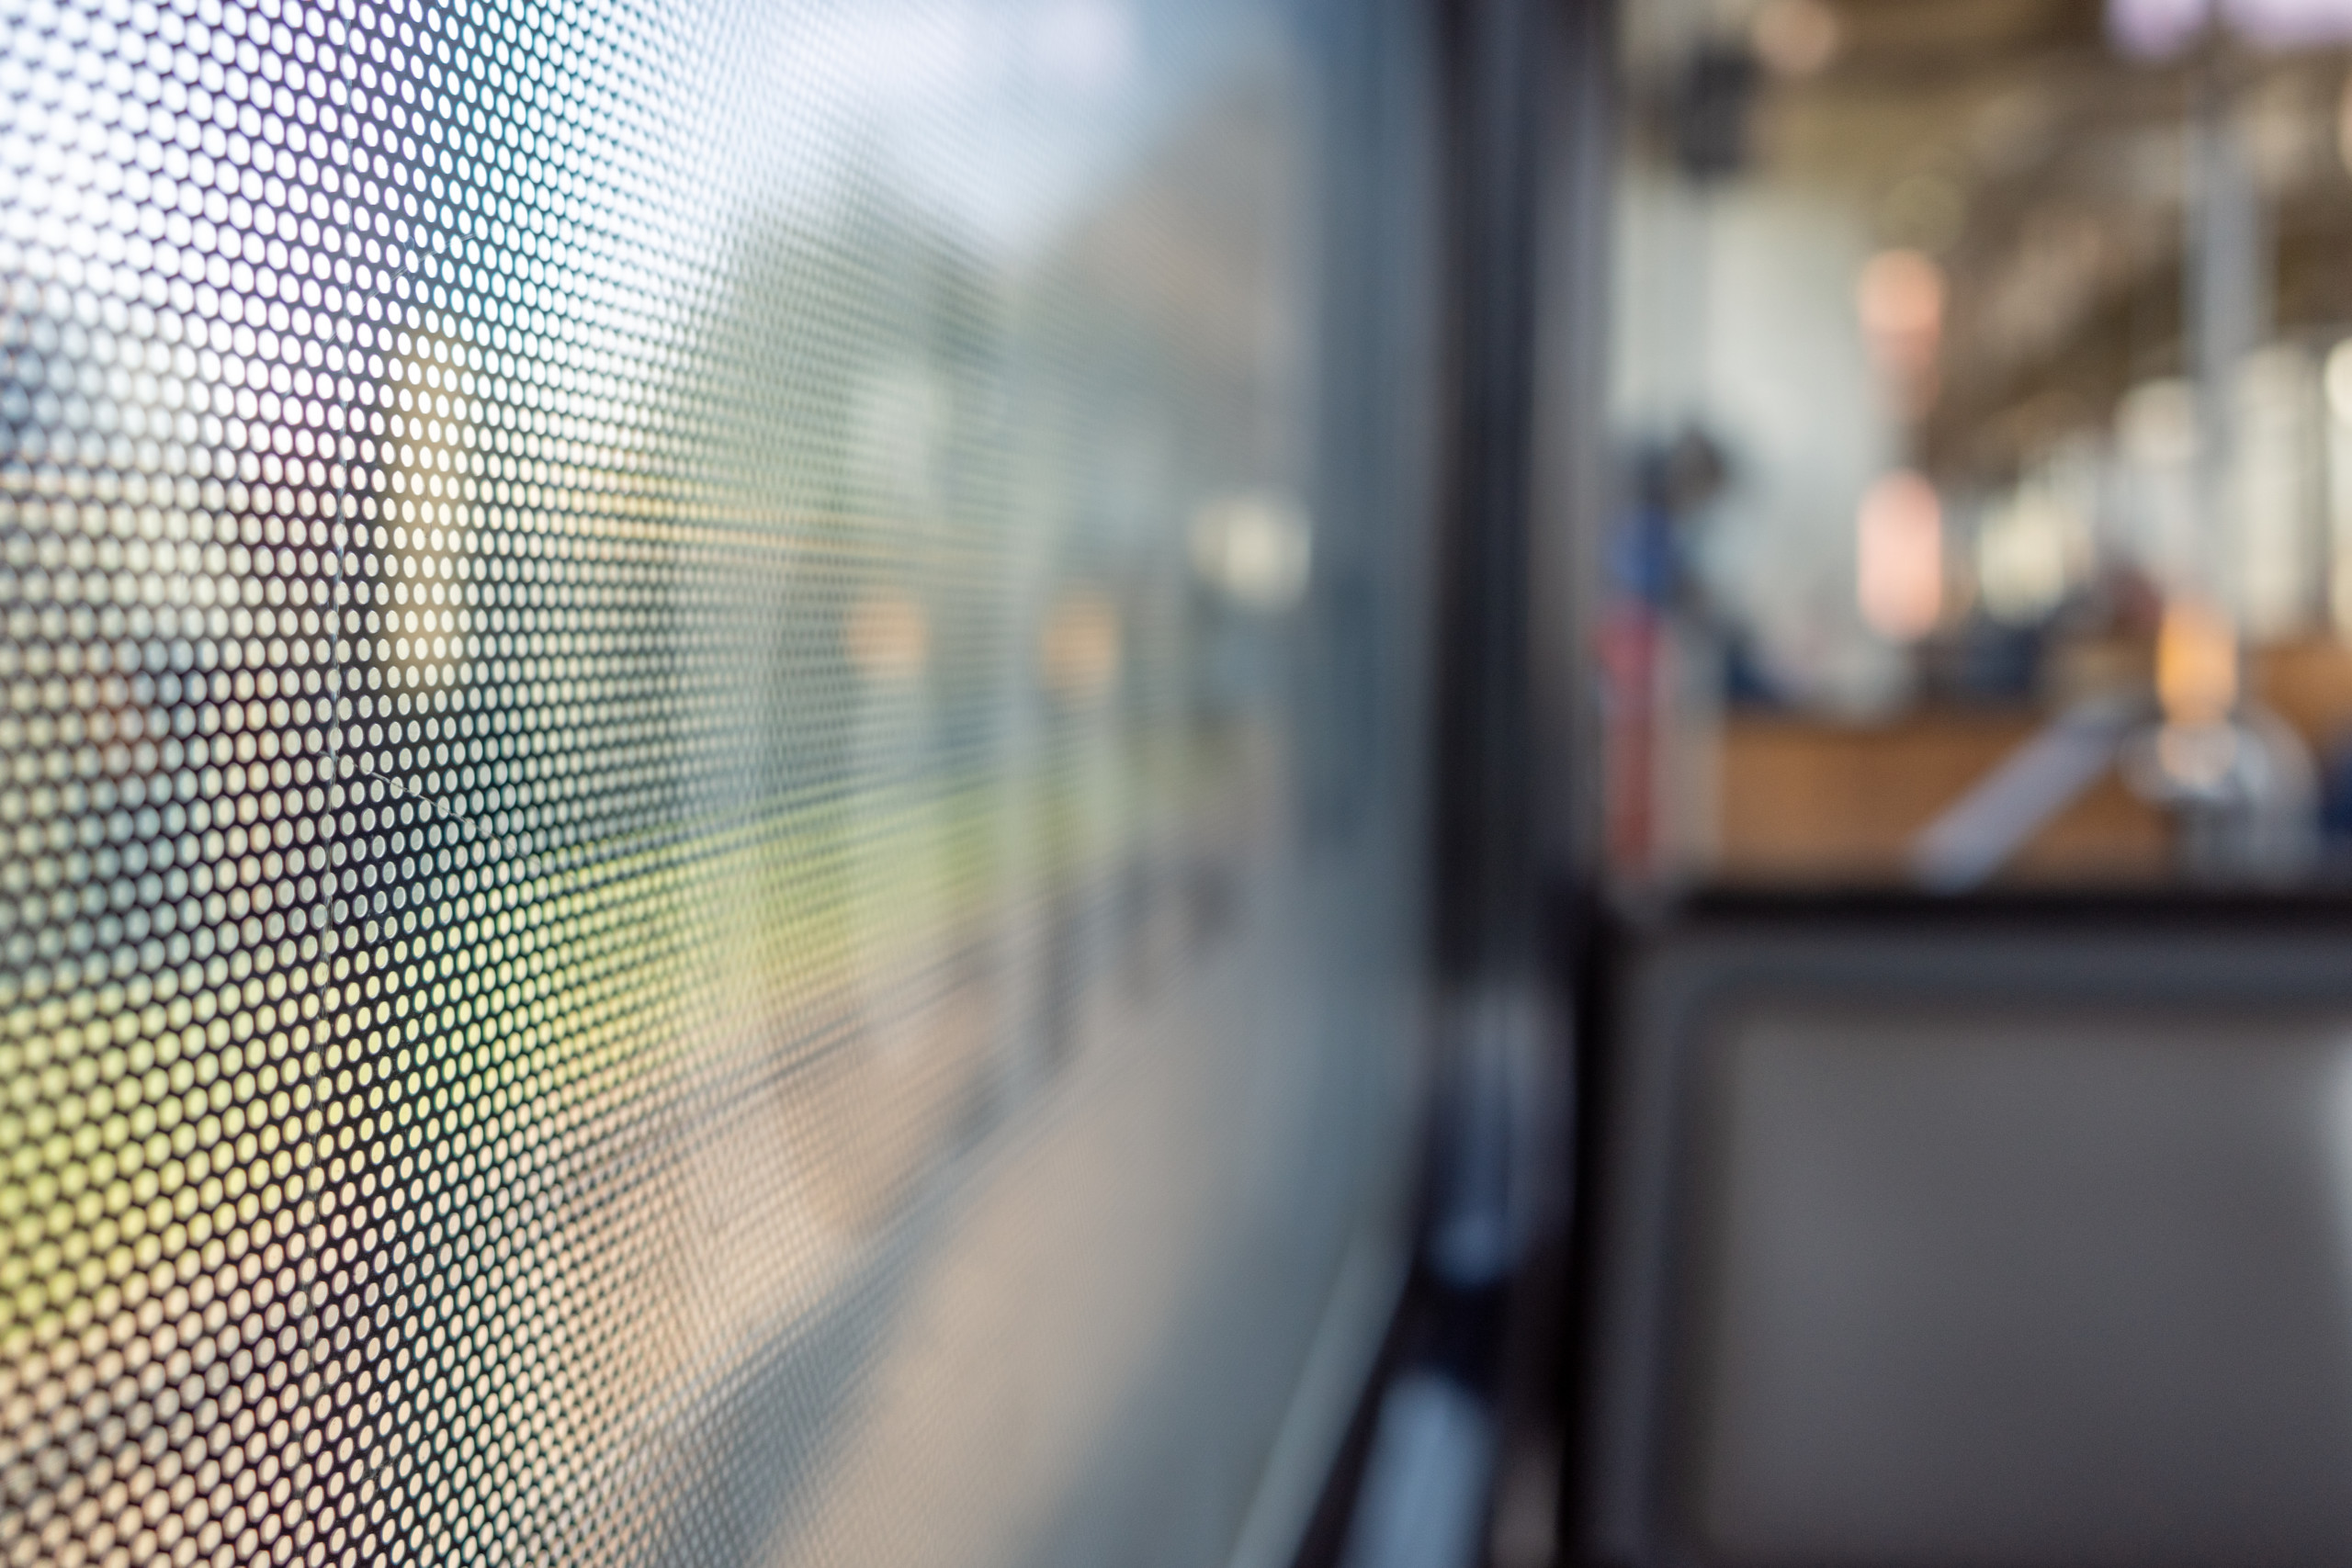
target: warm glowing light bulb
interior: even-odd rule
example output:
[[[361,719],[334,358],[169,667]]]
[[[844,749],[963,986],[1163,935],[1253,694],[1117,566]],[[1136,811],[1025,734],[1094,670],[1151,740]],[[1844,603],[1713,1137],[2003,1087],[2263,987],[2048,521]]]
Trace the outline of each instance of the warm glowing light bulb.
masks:
[[[2236,633],[2229,619],[2208,603],[2183,597],[2167,604],[2160,626],[2156,652],[2156,683],[2166,722],[2177,726],[2210,726],[2225,718],[2237,699],[2239,674]]]
[[[1925,253],[1909,249],[1889,249],[1871,256],[1858,279],[1856,306],[1871,355],[1888,377],[1903,412],[1915,418],[1925,414],[1936,400],[1940,342],[1947,299],[1947,284],[1943,269]]]
[[[1776,74],[1790,78],[1811,75],[1826,67],[1834,58],[1841,38],[1837,16],[1823,0],[1770,0],[1757,13],[1750,29],[1751,42],[1760,61]]]
[[[1892,342],[1934,337],[1940,330],[1946,294],[1944,272],[1934,260],[1917,250],[1892,249],[1875,254],[1864,265],[1858,283],[1857,306],[1865,331],[1874,339]]]
[[[1944,591],[1941,507],[1934,487],[1916,472],[1901,471],[1882,478],[1865,493],[1858,516],[1858,603],[1866,623],[1879,634],[1895,641],[1914,641],[1931,631],[1940,616]]]

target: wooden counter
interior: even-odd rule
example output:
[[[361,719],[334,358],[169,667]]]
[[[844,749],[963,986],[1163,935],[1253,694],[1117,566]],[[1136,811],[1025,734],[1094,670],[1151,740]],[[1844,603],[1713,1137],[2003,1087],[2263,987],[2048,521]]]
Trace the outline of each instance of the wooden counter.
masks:
[[[1923,712],[1882,724],[1860,725],[1785,716],[1733,716],[1720,735],[1714,879],[1736,883],[1882,883],[1907,881],[1907,854],[1917,835],[2042,725],[2041,714],[1962,711]],[[2049,824],[2016,857],[2003,880],[2129,883],[2159,879],[2168,867],[2169,826],[2162,814],[2141,800],[2110,771]]]

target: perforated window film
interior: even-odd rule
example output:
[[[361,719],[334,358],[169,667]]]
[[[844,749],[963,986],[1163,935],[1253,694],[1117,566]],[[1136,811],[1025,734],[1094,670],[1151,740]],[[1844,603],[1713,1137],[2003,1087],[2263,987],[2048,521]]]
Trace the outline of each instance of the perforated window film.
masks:
[[[1249,1536],[1306,1367],[1392,1231],[1412,1093],[1419,581],[1428,331],[1421,62],[1408,9],[1054,0],[1015,5],[9,5],[0,30],[0,1556],[12,1562],[1216,1562]]]

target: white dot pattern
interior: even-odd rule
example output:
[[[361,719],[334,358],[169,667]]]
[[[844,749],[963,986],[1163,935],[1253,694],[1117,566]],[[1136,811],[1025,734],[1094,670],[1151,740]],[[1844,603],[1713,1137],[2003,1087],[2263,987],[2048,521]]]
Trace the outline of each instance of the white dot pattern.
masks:
[[[908,1269],[913,1213],[1093,1055],[1178,1004],[1159,978],[1208,953],[1291,851],[1282,615],[1218,601],[1188,568],[1188,520],[1222,498],[1309,487],[1302,345],[1263,325],[1295,278],[1312,217],[1283,181],[1294,135],[1239,92],[1268,28],[1244,6],[1135,15],[1120,6],[669,7],[577,0],[0,0],[0,1562],[737,1562],[779,1538],[884,1330],[860,1304]],[[1336,723],[1324,767],[1343,795],[1404,766],[1412,735]],[[1156,27],[1191,39],[1150,93],[1117,83],[1147,65]],[[1122,157],[1145,197],[1088,203]],[[1188,93],[1216,132],[1165,131]]]

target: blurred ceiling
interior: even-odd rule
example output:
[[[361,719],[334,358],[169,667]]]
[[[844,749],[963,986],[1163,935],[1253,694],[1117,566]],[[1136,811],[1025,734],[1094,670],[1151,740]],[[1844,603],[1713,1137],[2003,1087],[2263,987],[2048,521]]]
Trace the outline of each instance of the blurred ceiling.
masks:
[[[1799,0],[1834,17],[1837,45],[1826,64],[1810,74],[1763,81],[1750,131],[1757,171],[1775,179],[1833,186],[1861,207],[1880,242],[1933,254],[1951,280],[1939,389],[1915,431],[1918,458],[1945,478],[1998,479],[2072,432],[2103,423],[2130,385],[2180,370],[2186,130],[2200,92],[2217,91],[2240,130],[2245,158],[2266,197],[2276,264],[2275,320],[2289,333],[2352,321],[2352,180],[2338,152],[2337,129],[2347,57],[2340,49],[2259,58],[2217,44],[2185,62],[2155,63],[2121,59],[2107,42],[2100,0]]]

